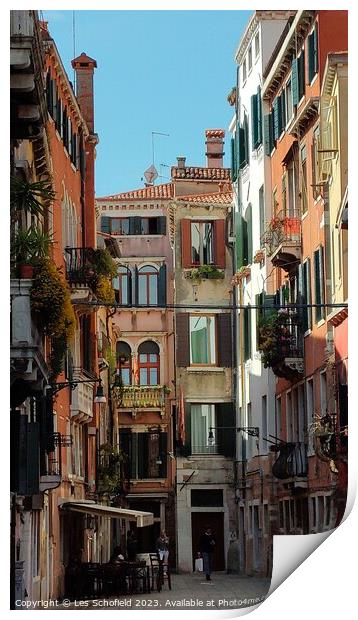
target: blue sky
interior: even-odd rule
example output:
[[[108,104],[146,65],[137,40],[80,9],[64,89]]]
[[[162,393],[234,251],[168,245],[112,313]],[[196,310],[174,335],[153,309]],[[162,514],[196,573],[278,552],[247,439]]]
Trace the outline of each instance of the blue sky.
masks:
[[[206,128],[228,128],[233,110],[226,101],[227,94],[235,83],[236,72],[234,54],[242,34],[251,15],[251,11],[142,11],[79,11],[75,11],[75,50],[77,56],[83,51],[97,60],[98,67],[95,73],[95,129],[101,139],[97,149],[96,172],[96,195],[100,196],[143,187],[142,175],[152,162],[152,131],[166,133],[170,137],[154,136],[155,164],[160,175],[170,177],[170,169],[159,164],[174,165],[178,155],[186,155],[188,165],[205,165],[205,141],[204,132]],[[70,62],[73,57],[73,11],[43,11],[42,15],[48,22],[50,32],[56,43],[69,78],[73,82],[73,72]],[[227,139],[224,165],[230,166],[229,144]],[[157,178],[156,184],[169,180]]]

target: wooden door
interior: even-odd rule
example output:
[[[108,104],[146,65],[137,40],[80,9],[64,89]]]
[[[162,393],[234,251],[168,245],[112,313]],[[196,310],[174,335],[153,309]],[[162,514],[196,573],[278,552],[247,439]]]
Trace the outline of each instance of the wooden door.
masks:
[[[224,512],[202,512],[192,514],[192,546],[193,568],[194,571],[194,562],[196,555],[199,550],[199,543],[201,535],[205,532],[206,527],[210,527],[216,542],[215,549],[213,556],[213,571],[221,571],[225,570],[226,564],[225,559],[224,536]]]

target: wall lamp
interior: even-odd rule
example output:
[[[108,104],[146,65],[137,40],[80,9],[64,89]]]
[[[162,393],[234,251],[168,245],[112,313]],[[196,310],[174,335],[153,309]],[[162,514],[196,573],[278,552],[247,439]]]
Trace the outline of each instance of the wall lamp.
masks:
[[[248,435],[253,436],[259,438],[259,427],[245,427],[224,426],[220,427],[210,427],[209,430],[208,441],[209,445],[214,445],[215,441],[213,430],[226,429],[231,430],[235,430],[238,432],[246,432]]]
[[[76,380],[64,382],[54,383],[50,385],[53,393],[54,394],[67,387],[69,387],[72,391],[76,388],[78,384],[83,383],[98,383],[94,400],[94,403],[106,403],[107,400],[104,394],[104,390],[102,384],[102,380],[99,378],[93,378],[95,379],[80,380]]]

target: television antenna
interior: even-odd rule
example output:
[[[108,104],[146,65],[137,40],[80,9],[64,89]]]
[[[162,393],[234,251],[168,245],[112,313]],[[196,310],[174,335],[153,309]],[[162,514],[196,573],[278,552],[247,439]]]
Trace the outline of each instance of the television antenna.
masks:
[[[169,134],[161,132],[151,131],[152,153],[152,163],[150,167],[144,172],[144,176],[146,180],[146,185],[153,185],[155,180],[158,178],[158,172],[155,166],[155,145],[154,136],[160,136],[169,137]]]

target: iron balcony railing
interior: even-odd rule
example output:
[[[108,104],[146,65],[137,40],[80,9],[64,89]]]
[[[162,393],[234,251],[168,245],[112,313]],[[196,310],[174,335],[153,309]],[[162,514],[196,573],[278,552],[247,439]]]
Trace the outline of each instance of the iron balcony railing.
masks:
[[[297,310],[288,306],[278,311],[280,317],[281,333],[278,337],[278,346],[282,359],[291,358],[296,358],[303,359],[303,349],[304,345],[302,325],[302,320]]]
[[[77,285],[84,285],[91,286],[92,283],[95,276],[95,268],[93,260],[94,252],[93,248],[87,247],[66,247],[65,250],[66,254],[65,258],[67,278],[70,284]]]
[[[299,210],[293,210],[289,212],[281,211],[271,219],[263,236],[263,241],[267,248],[268,255],[271,256],[278,250],[281,245],[296,246],[301,246],[301,215]]]
[[[297,477],[306,477],[308,472],[307,445],[303,442],[290,442],[286,443],[279,443],[276,448],[279,453],[279,455],[272,467],[272,472],[275,477],[282,480]]]
[[[155,386],[125,386],[112,388],[117,402],[118,407],[133,409],[146,408],[163,408],[165,405],[165,401],[166,387],[159,385]]]

